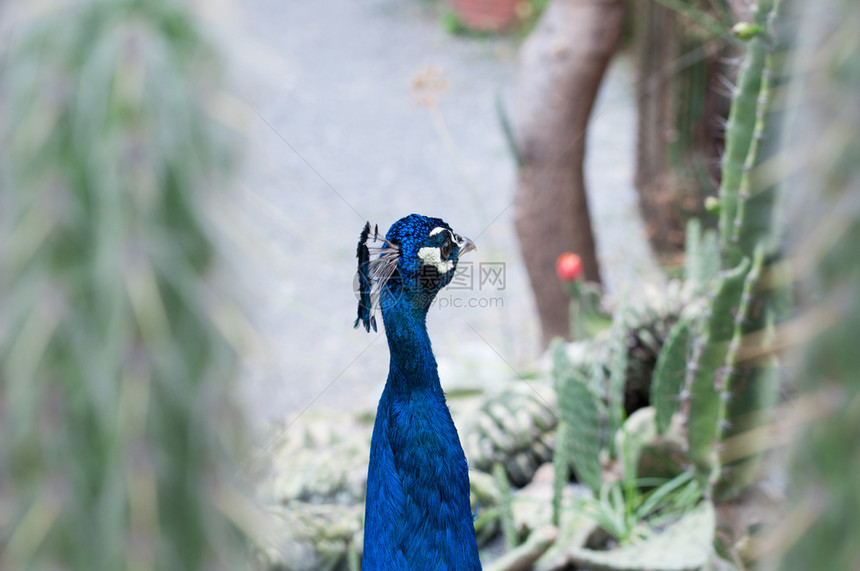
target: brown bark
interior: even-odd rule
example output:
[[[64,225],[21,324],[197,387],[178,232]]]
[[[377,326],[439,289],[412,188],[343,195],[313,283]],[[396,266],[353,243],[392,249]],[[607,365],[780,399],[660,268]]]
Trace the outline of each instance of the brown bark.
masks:
[[[687,218],[701,216],[704,196],[715,192],[720,175],[719,160],[722,150],[722,128],[719,119],[727,114],[729,101],[721,92],[727,88],[720,85],[719,77],[727,72],[722,62],[730,53],[728,42],[712,40],[709,33],[694,26],[682,15],[655,2],[637,2],[634,20],[639,77],[637,82],[638,132],[635,184],[639,194],[640,206],[650,244],[657,255],[669,263],[683,251]],[[707,10],[709,3],[699,0],[698,7]]]
[[[636,34],[639,76],[638,84],[638,135],[635,186],[639,192],[640,204],[647,235],[656,252],[675,251],[683,242],[683,221],[673,206],[678,200],[680,193],[668,165],[667,155],[668,139],[673,133],[675,110],[673,103],[674,85],[671,80],[676,75],[668,66],[677,56],[678,39],[675,12],[653,1],[638,3],[635,21],[637,26]]]
[[[555,261],[562,252],[573,251],[582,257],[585,279],[600,282],[600,277],[588,208],[583,172],[587,127],[594,100],[608,64],[618,45],[623,23],[623,0],[552,0],[520,52],[514,131],[521,164],[517,192],[515,224],[540,317],[544,346],[555,336],[569,337],[568,296],[566,288],[555,274]]]

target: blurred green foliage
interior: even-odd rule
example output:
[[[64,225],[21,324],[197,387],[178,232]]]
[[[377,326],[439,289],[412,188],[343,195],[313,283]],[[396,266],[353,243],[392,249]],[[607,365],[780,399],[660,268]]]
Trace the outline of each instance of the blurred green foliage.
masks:
[[[234,152],[229,133],[206,113],[218,93],[218,60],[188,14],[168,0],[83,2],[48,14],[18,29],[2,70],[0,153],[0,421],[3,437],[0,446],[0,567],[10,569],[237,569],[243,553],[241,536],[228,514],[238,514],[240,502],[229,481],[225,449],[237,436],[235,414],[224,395],[235,370],[235,352],[225,334],[233,305],[216,284],[217,257],[204,211],[206,196],[216,190],[229,172]]]
[[[829,0],[801,4],[800,52],[796,65],[804,82],[796,95],[800,103],[797,127],[782,158],[786,165],[802,167],[789,183],[799,197],[787,221],[796,230],[794,247],[790,251],[793,271],[804,286],[803,311],[795,322],[796,342],[804,343],[795,378],[799,399],[791,420],[798,436],[790,468],[790,506],[765,551],[776,569],[794,571],[817,568],[838,571],[856,570],[860,564],[860,493],[857,482],[860,463],[860,358],[860,257],[857,249],[860,242],[860,42],[856,33],[860,26],[860,4],[853,0]]]

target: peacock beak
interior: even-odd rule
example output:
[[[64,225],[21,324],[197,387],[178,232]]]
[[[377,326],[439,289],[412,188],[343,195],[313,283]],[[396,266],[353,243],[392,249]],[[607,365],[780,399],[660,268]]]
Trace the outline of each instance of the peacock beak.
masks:
[[[457,243],[460,249],[459,254],[461,256],[466,253],[477,249],[473,241],[465,237],[457,236]]]

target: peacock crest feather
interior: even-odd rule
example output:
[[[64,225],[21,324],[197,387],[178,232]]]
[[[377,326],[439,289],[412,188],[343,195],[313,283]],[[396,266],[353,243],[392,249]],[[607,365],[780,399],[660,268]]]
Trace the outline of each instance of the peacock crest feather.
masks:
[[[358,283],[357,292],[359,297],[358,314],[354,324],[356,329],[361,323],[369,333],[371,327],[375,333],[377,329],[376,319],[374,313],[379,306],[380,301],[381,285],[387,283],[397,269],[397,264],[400,252],[399,247],[385,238],[380,238],[378,234],[378,226],[374,226],[372,240],[370,230],[370,225],[368,221],[361,233],[357,248],[358,269],[357,276]]]

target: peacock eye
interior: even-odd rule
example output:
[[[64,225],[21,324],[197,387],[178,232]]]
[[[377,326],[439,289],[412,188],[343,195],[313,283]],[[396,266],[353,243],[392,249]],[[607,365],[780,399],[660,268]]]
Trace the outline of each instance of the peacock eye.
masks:
[[[440,246],[440,256],[442,260],[447,260],[451,252],[452,246],[450,239],[446,239]]]

